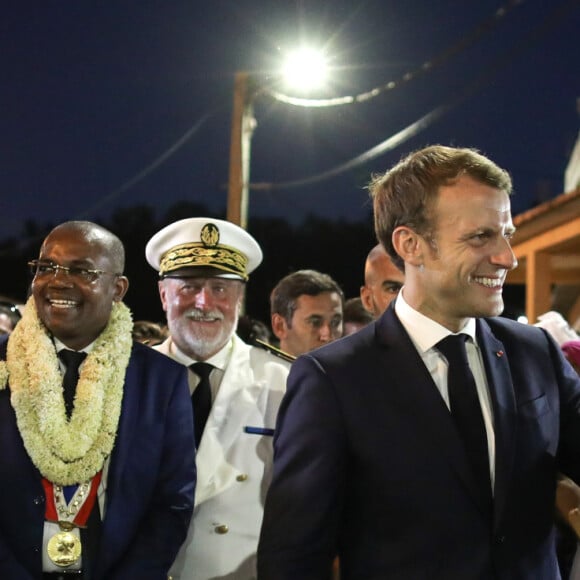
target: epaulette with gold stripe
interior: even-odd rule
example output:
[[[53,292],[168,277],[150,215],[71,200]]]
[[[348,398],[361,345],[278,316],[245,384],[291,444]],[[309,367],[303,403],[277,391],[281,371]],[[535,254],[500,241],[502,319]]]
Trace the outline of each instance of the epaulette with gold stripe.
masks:
[[[270,352],[276,356],[286,361],[291,363],[295,361],[296,357],[287,353],[276,347],[268,343],[257,338],[254,338],[252,342],[256,346],[264,349]]]

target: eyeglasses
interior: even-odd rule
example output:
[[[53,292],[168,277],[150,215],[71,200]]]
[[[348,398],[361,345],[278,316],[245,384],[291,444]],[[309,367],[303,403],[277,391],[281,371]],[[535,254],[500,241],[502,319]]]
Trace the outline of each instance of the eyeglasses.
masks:
[[[90,269],[72,266],[69,267],[60,265],[50,261],[34,260],[27,262],[33,276],[37,278],[55,276],[59,270],[66,274],[71,278],[77,281],[89,283],[95,282],[101,275],[121,276],[123,274],[109,272],[97,269]]]

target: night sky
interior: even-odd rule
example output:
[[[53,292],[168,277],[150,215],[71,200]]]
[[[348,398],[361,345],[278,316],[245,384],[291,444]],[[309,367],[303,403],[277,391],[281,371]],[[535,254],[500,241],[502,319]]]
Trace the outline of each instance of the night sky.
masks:
[[[368,194],[364,188],[372,172],[382,172],[411,150],[433,143],[475,147],[512,172],[515,184],[514,215],[562,192],[565,168],[579,130],[576,100],[580,95],[580,1],[565,0],[491,1],[411,0],[229,1],[139,0],[47,0],[4,3],[0,20],[0,58],[2,77],[0,96],[0,230],[4,237],[21,235],[25,220],[56,223],[73,218],[104,220],[117,208],[148,204],[162,212],[181,199],[206,204],[214,212],[226,206],[233,79],[236,71],[251,71],[256,82],[281,90],[275,70],[286,51],[301,41],[324,47],[333,67],[332,84],[316,97],[334,97],[360,94],[393,81],[395,87],[362,104],[320,109],[291,107],[262,94],[254,100],[257,126],[252,145],[251,181],[279,184],[314,176],[339,167],[429,114],[427,126],[385,154],[331,178],[298,187],[285,186],[251,193],[249,216],[283,216],[296,223],[310,215],[356,221],[369,220]]]

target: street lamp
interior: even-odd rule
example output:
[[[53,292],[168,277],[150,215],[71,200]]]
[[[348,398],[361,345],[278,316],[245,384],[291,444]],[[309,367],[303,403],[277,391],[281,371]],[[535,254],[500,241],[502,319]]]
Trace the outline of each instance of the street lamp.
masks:
[[[289,54],[283,66],[282,73],[283,79],[287,85],[301,92],[307,92],[313,89],[321,87],[326,81],[328,70],[326,59],[322,52],[307,48],[302,48]]]
[[[234,82],[234,93],[231,132],[227,209],[227,220],[246,229],[249,203],[250,164],[251,140],[256,123],[253,113],[253,100],[259,91],[259,84],[255,76],[245,72],[236,72]],[[320,54],[304,48],[289,56],[281,75],[285,82],[299,87],[304,91],[323,81],[326,75],[326,63]]]

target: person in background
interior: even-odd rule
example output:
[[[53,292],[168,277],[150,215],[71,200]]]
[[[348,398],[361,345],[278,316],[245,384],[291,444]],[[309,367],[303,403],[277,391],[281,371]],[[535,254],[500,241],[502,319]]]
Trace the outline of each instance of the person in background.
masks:
[[[258,340],[263,343],[270,344],[272,340],[272,335],[269,326],[263,322],[248,315],[241,315],[238,320],[236,332],[237,335],[248,344],[253,345]]]
[[[365,309],[377,318],[383,313],[391,302],[397,295],[404,283],[404,274],[393,262],[385,250],[383,246],[379,243],[371,249],[365,261],[364,276],[364,284],[360,289],[360,295],[362,303]]]
[[[561,313],[554,311],[550,311],[538,316],[538,321],[533,325],[542,328],[549,332],[553,339],[560,345],[561,345],[568,341],[578,340],[580,338]]]
[[[342,337],[344,294],[338,283],[327,274],[309,269],[305,269],[291,273],[280,280],[271,292],[270,299],[271,324],[273,332],[279,341],[281,351],[295,357]]]
[[[147,320],[139,320],[134,322],[133,329],[133,339],[149,346],[154,346],[164,341],[168,335],[168,331],[166,326]]]
[[[360,297],[354,297],[345,301],[343,315],[343,336],[346,336],[355,332],[356,332],[374,320],[374,316],[369,311],[364,308]]]
[[[14,302],[0,295],[0,335],[9,334],[15,327],[21,317],[21,313],[18,305]]]
[[[396,265],[405,271],[405,285],[383,315],[357,333],[298,358],[292,366],[276,429],[274,473],[266,501],[258,554],[259,580],[311,580],[325,578],[338,554],[342,580],[392,578],[415,580],[513,579],[530,580],[560,578],[555,548],[554,517],[555,491],[558,471],[580,482],[580,379],[547,331],[500,317],[503,307],[502,289],[507,273],[518,265],[509,242],[514,232],[509,198],[512,188],[510,175],[476,150],[436,145],[414,152],[371,184],[376,234]]]
[[[132,340],[132,315],[122,301],[129,284],[123,273],[126,253],[120,240],[109,231],[91,222],[73,221],[56,226],[44,240],[38,258],[29,263],[33,275],[31,295],[13,332],[0,341],[0,578],[19,580],[128,580],[164,580],[186,534],[193,509],[195,481],[195,460],[191,445],[193,427],[186,374],[181,366]]]
[[[561,344],[561,348],[564,354],[564,355],[579,375],[580,373],[580,339],[576,339],[574,340],[568,340]]]
[[[163,228],[150,239],[146,247],[147,262],[159,272],[159,291],[162,305],[167,317],[169,337],[155,349],[188,367],[196,431],[191,447],[197,446],[197,485],[194,514],[187,538],[171,570],[173,580],[245,580],[256,577],[256,553],[265,495],[271,478],[272,442],[277,411],[284,392],[290,363],[263,349],[246,344],[235,334],[249,275],[262,261],[262,251],[255,239],[243,229],[227,221],[203,217],[177,221]]]

